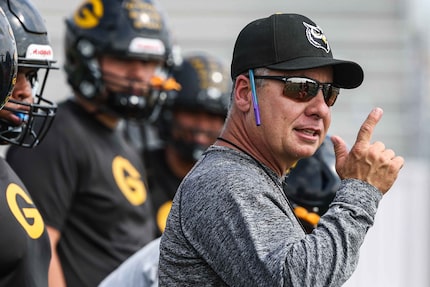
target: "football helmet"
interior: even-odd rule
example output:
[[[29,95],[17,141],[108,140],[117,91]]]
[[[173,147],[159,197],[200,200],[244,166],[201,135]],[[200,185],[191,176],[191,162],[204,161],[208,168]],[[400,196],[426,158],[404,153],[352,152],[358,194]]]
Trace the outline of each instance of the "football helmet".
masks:
[[[22,71],[26,71],[26,77],[30,82],[32,89],[33,102],[29,103],[21,101],[14,97],[10,97],[9,102],[16,104],[17,108],[12,108],[8,105],[3,108],[9,111],[20,117],[22,122],[18,125],[4,119],[0,119],[0,143],[8,143],[24,147],[33,147],[40,143],[48,130],[56,113],[57,105],[43,97],[43,92],[50,69],[59,69],[55,65],[52,48],[49,43],[47,31],[43,19],[33,4],[27,0],[6,0],[0,2],[0,6],[4,11],[12,29],[16,40],[18,59],[18,72]]]
[[[333,145],[328,135],[323,143],[312,157],[302,159],[298,161],[295,167],[293,167],[283,182],[283,189],[293,207],[297,217],[299,218],[307,231],[311,232],[318,222],[320,217],[327,211],[340,185],[340,179],[335,169],[335,157]]]
[[[150,117],[155,106],[161,104],[160,91],[177,88],[175,81],[168,77],[168,68],[172,63],[173,50],[169,31],[166,26],[162,11],[149,0],[88,0],[83,3],[72,16],[66,19],[65,52],[65,69],[69,83],[77,95],[97,104],[99,112],[109,113],[119,117],[130,119],[145,119]],[[116,80],[110,75],[101,71],[99,59],[102,55],[107,55],[120,58],[148,61],[158,61],[163,64],[158,73],[151,81],[149,92],[147,89],[139,91],[133,90],[128,87],[123,87],[124,92],[114,92],[106,88],[108,83],[112,83]]]
[[[15,41],[13,33],[9,23],[2,9],[0,7],[0,56],[0,84],[0,111],[8,101],[11,95],[16,81],[17,69],[17,53]]]
[[[173,129],[182,129],[174,119],[174,112],[178,110],[193,112],[204,112],[225,118],[227,114],[231,90],[231,82],[227,68],[221,59],[205,53],[191,53],[183,57],[182,65],[173,70],[172,75],[182,88],[179,91],[170,93],[163,107],[158,123],[158,128],[161,139],[174,146],[184,159],[192,161],[196,161],[207,147],[191,142],[187,142],[181,139],[173,137]]]

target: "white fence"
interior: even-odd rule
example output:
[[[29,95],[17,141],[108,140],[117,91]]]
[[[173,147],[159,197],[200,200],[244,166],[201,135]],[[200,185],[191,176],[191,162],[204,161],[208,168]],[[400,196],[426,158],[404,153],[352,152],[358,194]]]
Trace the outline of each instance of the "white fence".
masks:
[[[369,231],[361,250],[361,254],[358,268],[349,281],[344,285],[348,287],[403,287],[409,286],[418,287],[425,287],[430,286],[429,273],[430,238],[429,233],[430,219],[429,205],[430,199],[429,168],[428,164],[416,160],[406,159],[405,165],[401,171],[397,181],[390,191],[386,194],[381,202],[374,226]]]

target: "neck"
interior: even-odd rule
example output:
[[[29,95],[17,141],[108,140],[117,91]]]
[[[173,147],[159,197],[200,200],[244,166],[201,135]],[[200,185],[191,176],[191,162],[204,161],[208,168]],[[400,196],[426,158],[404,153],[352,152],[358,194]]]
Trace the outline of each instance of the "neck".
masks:
[[[100,122],[107,127],[111,129],[115,129],[117,126],[120,120],[118,117],[105,113],[99,111],[99,106],[91,102],[81,98],[80,96],[76,96],[75,98],[77,103],[83,107],[88,113],[93,114],[96,119]]]
[[[256,161],[268,167],[281,177],[285,175],[291,165],[284,164],[280,161],[276,159],[268,160],[264,155],[262,149],[257,147],[253,146],[246,141],[241,141],[238,139],[225,134],[222,134],[217,140],[216,144],[220,146],[227,146],[242,152],[253,158]]]
[[[117,127],[120,120],[119,118],[103,113],[100,113],[96,115],[97,120],[99,120],[102,124],[111,129],[115,129]]]

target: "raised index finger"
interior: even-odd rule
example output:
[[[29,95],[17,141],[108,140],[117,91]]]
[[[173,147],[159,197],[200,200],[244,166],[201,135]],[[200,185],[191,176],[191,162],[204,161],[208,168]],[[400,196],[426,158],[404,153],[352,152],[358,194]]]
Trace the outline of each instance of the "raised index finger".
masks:
[[[374,128],[381,118],[383,114],[383,110],[380,108],[374,108],[369,114],[368,116],[360,128],[360,129],[357,136],[356,143],[369,143],[372,135],[373,133]]]

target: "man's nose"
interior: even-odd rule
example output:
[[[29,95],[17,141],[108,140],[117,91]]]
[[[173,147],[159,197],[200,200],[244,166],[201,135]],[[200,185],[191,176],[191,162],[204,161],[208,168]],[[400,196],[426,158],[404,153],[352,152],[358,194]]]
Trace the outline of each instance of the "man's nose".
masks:
[[[136,61],[131,61],[129,64],[127,76],[132,79],[139,81],[149,82],[151,78],[155,75],[156,70],[156,66],[150,64],[146,62],[135,60]]]

